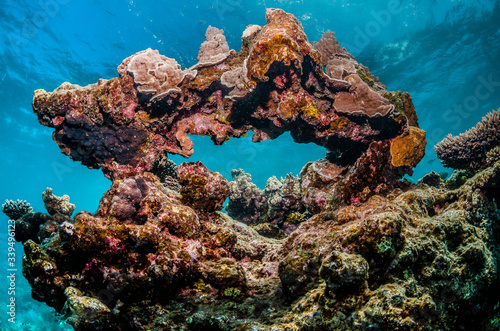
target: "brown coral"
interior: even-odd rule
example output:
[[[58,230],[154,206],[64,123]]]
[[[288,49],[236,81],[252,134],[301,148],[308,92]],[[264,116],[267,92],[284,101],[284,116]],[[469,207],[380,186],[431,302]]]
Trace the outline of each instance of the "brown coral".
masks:
[[[182,201],[188,205],[198,210],[212,212],[217,211],[222,209],[222,206],[229,194],[229,185],[226,179],[222,177],[219,173],[214,173],[207,169],[200,161],[193,163],[183,163],[177,167],[179,182],[182,187],[180,192],[182,196]],[[210,200],[206,198],[210,196]]]

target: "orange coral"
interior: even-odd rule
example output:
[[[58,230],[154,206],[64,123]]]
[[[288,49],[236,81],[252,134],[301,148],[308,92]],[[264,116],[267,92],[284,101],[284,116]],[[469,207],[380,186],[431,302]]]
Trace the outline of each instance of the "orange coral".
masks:
[[[391,161],[392,165],[396,167],[405,166],[413,167],[418,164],[425,154],[426,140],[426,132],[415,127],[409,127],[407,132],[397,137],[392,141],[390,150],[392,158]]]

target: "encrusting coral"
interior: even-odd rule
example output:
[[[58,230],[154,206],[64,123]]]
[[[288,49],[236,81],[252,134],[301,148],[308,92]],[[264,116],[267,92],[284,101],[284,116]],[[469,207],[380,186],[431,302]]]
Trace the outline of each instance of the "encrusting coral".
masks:
[[[491,164],[493,160],[489,160],[488,153],[500,145],[500,109],[488,114],[473,128],[455,137],[451,134],[435,146],[436,153],[444,166],[456,169],[463,169],[474,172],[483,167],[489,162]]]
[[[407,93],[385,91],[385,86],[336,42],[333,33],[328,33],[317,43],[310,45],[297,18],[280,10],[268,10],[266,26],[250,26],[243,32],[241,52],[229,51],[221,30],[210,27],[199,55],[200,63],[184,71],[173,61],[150,49],[127,58],[119,68],[120,77],[83,87],[65,83],[52,93],[36,90],[33,107],[41,123],[55,128],[54,138],[64,153],[90,167],[101,168],[113,181],[94,214],[82,211],[70,218],[74,208],[67,197],[54,197],[50,189],[43,194],[48,213],[25,213],[15,221],[16,239],[24,244],[23,273],[32,288],[32,296],[61,312],[76,330],[443,330],[495,329],[500,319],[498,264],[500,225],[499,200],[500,162],[492,151],[484,168],[472,174],[454,173],[443,186],[434,174],[425,181],[430,185],[415,185],[399,180],[419,162],[425,149],[425,133],[419,129],[415,110]],[[262,191],[243,170],[234,170],[231,183],[199,162],[183,163],[176,167],[168,160],[166,152],[190,156],[193,145],[187,134],[209,135],[216,144],[254,130],[254,141],[270,140],[289,130],[297,142],[313,142],[327,148],[327,158],[305,164],[299,176],[271,177]],[[172,190],[165,178],[176,182]],[[224,214],[224,201],[230,197]]]

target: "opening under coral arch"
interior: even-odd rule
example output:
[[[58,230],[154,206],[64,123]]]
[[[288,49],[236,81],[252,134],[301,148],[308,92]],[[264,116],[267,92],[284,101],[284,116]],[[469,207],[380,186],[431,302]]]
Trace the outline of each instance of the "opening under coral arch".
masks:
[[[305,164],[310,161],[314,161],[325,157],[326,149],[313,143],[306,144],[294,143],[290,133],[288,131],[276,139],[255,143],[251,141],[251,135],[237,139],[231,139],[222,145],[214,145],[209,137],[194,136],[190,136],[194,143],[195,147],[195,153],[188,159],[178,155],[168,155],[177,164],[184,162],[193,162],[200,161],[213,171],[217,171],[231,182],[231,170],[240,168],[252,175],[252,181],[259,187],[263,189],[268,178],[275,176],[278,178],[283,177],[290,172],[294,175],[299,175],[300,171]]]

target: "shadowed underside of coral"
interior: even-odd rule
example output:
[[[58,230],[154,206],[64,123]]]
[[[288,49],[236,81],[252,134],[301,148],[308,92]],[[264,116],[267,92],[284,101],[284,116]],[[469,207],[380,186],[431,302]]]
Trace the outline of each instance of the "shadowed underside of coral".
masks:
[[[500,165],[491,155],[486,167],[472,178],[463,177],[444,187],[440,178],[417,186],[398,181],[422,159],[426,142],[408,93],[388,92],[383,84],[339,45],[331,31],[310,45],[297,18],[280,10],[268,10],[266,26],[251,25],[243,32],[241,52],[230,51],[222,31],[209,26],[195,66],[183,70],[176,61],[149,49],[130,56],[118,67],[119,77],[83,87],[66,83],[53,92],[36,91],[32,106],[42,124],[55,128],[54,138],[64,153],[90,167],[101,168],[113,181],[94,214],[80,212],[71,218],[74,207],[67,196],[56,197],[50,188],[42,195],[48,214],[34,213],[25,202],[8,202],[3,209],[15,218],[16,239],[24,244],[23,274],[31,284],[33,297],[57,309],[78,330],[424,330],[498,327],[498,312],[494,308],[500,293],[498,282],[498,188]],[[305,164],[299,176],[271,177],[262,191],[243,170],[234,170],[231,183],[196,161],[175,166],[167,157],[167,152],[188,156],[194,151],[188,134],[209,135],[216,144],[252,131],[255,142],[275,138],[289,130],[296,142],[312,142],[327,148],[327,158]],[[221,211],[228,197],[227,215]]]

